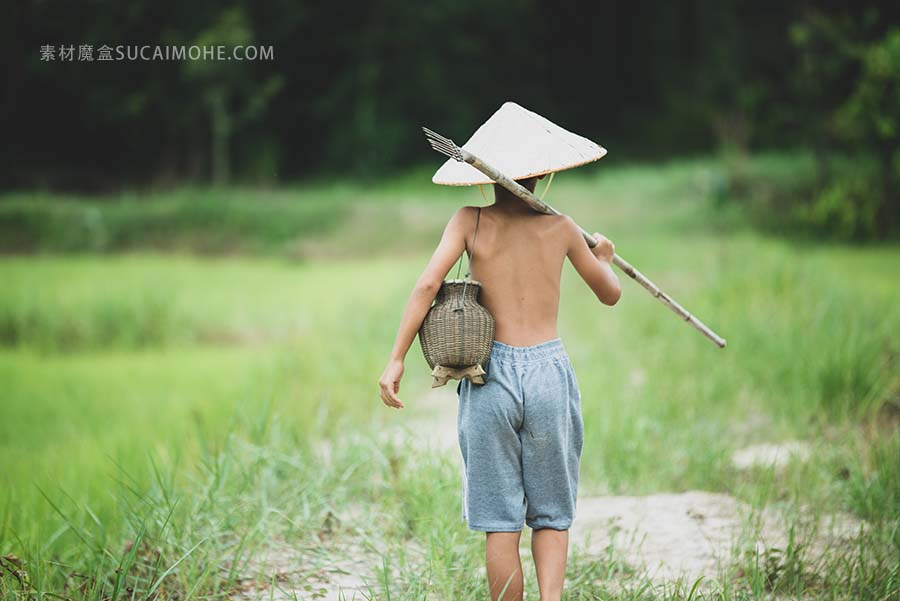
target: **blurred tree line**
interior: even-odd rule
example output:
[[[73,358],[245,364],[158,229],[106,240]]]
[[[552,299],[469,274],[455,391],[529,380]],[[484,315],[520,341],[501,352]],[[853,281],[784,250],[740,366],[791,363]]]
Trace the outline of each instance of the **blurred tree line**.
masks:
[[[0,113],[4,134],[0,187],[105,190],[119,186],[186,182],[276,182],[322,173],[374,175],[419,162],[434,161],[417,128],[425,123],[461,142],[505,100],[511,99],[605,145],[616,156],[651,158],[720,151],[735,159],[729,186],[758,205],[850,237],[883,235],[897,226],[900,182],[900,95],[900,2],[766,2],[734,0],[540,2],[536,0],[318,2],[277,0],[269,2],[153,1],[75,3],[31,0],[12,3],[0,27],[7,78],[0,94]],[[272,45],[274,61],[41,61],[42,45],[105,45]],[[811,148],[818,164],[801,203],[783,190],[759,189],[741,173],[739,157],[755,149]]]

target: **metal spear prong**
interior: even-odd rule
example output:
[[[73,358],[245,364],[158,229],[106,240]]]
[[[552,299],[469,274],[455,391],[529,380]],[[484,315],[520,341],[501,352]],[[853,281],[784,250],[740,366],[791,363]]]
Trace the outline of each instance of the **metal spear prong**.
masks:
[[[452,140],[441,135],[425,127],[421,127],[426,136],[432,148],[438,152],[459,162],[465,162],[461,150]]]

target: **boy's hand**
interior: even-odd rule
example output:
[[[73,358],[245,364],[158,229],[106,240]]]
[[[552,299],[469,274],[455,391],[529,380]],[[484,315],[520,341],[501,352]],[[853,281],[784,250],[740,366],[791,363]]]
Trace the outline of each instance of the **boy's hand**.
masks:
[[[397,396],[400,386],[400,382],[404,372],[404,366],[402,361],[391,359],[385,369],[379,380],[380,391],[380,395],[385,405],[400,409],[404,408],[403,404]]]
[[[592,253],[599,259],[611,263],[615,253],[615,247],[614,243],[604,236],[597,232],[595,232],[591,235],[599,242],[595,247],[591,249]]]

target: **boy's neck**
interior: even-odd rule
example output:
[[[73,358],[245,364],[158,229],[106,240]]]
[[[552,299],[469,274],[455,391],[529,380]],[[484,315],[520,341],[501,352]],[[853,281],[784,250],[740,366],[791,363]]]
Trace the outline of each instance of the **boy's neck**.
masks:
[[[494,205],[500,212],[522,214],[534,211],[529,205],[507,190],[495,184],[495,198]]]

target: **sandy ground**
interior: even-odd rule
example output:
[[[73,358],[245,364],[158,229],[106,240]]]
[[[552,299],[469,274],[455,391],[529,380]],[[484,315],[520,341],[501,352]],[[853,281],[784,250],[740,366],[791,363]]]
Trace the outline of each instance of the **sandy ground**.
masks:
[[[612,551],[615,558],[655,582],[673,581],[680,578],[690,583],[702,576],[708,580],[719,578],[729,566],[736,552],[757,552],[763,555],[774,549],[785,550],[789,542],[783,516],[772,509],[753,513],[751,507],[729,495],[704,491],[690,491],[681,493],[663,493],[644,496],[604,496],[579,498],[576,519],[570,532],[571,543],[590,555],[606,556]],[[799,538],[813,558],[827,551],[830,544],[852,537],[859,531],[860,522],[846,513],[810,518]]]
[[[283,601],[297,599],[322,599],[328,601],[371,599],[370,587],[377,591],[377,576],[369,574],[378,557],[370,550],[360,545],[334,543],[318,548],[303,548],[275,542],[264,554],[256,556],[244,571],[245,575],[239,582],[240,589],[236,597],[244,599],[271,599],[275,601]]]
[[[788,539],[781,515],[774,511],[753,512],[749,506],[729,495],[698,490],[678,493],[661,493],[642,496],[583,496],[578,499],[576,520],[570,532],[570,552],[605,560],[613,559],[629,569],[632,578],[645,576],[658,584],[682,578],[691,583],[702,575],[708,579],[718,578],[738,550],[784,549]],[[371,597],[369,585],[377,591],[377,580],[385,577],[374,572],[374,567],[382,564],[374,544],[346,539],[314,551],[275,546],[268,557],[255,558],[253,572],[244,581],[244,597],[270,598],[271,578],[275,575],[274,599],[367,599]],[[433,390],[416,401],[407,403],[406,415],[397,414],[383,435],[389,440],[411,443],[414,447],[452,454],[461,464],[456,427],[456,382],[450,382],[447,386]],[[759,466],[779,469],[794,460],[805,460],[810,454],[809,446],[799,440],[778,444],[763,444],[738,450],[731,459],[736,469],[744,470]],[[829,544],[859,532],[860,522],[847,514],[825,516],[810,527],[815,539],[807,541],[813,551],[825,552]],[[527,528],[522,537],[521,551],[526,577],[533,577]],[[330,451],[326,445],[319,449],[325,462]],[[259,574],[268,574],[268,580],[261,579]],[[756,524],[752,531],[747,528],[749,523]]]

